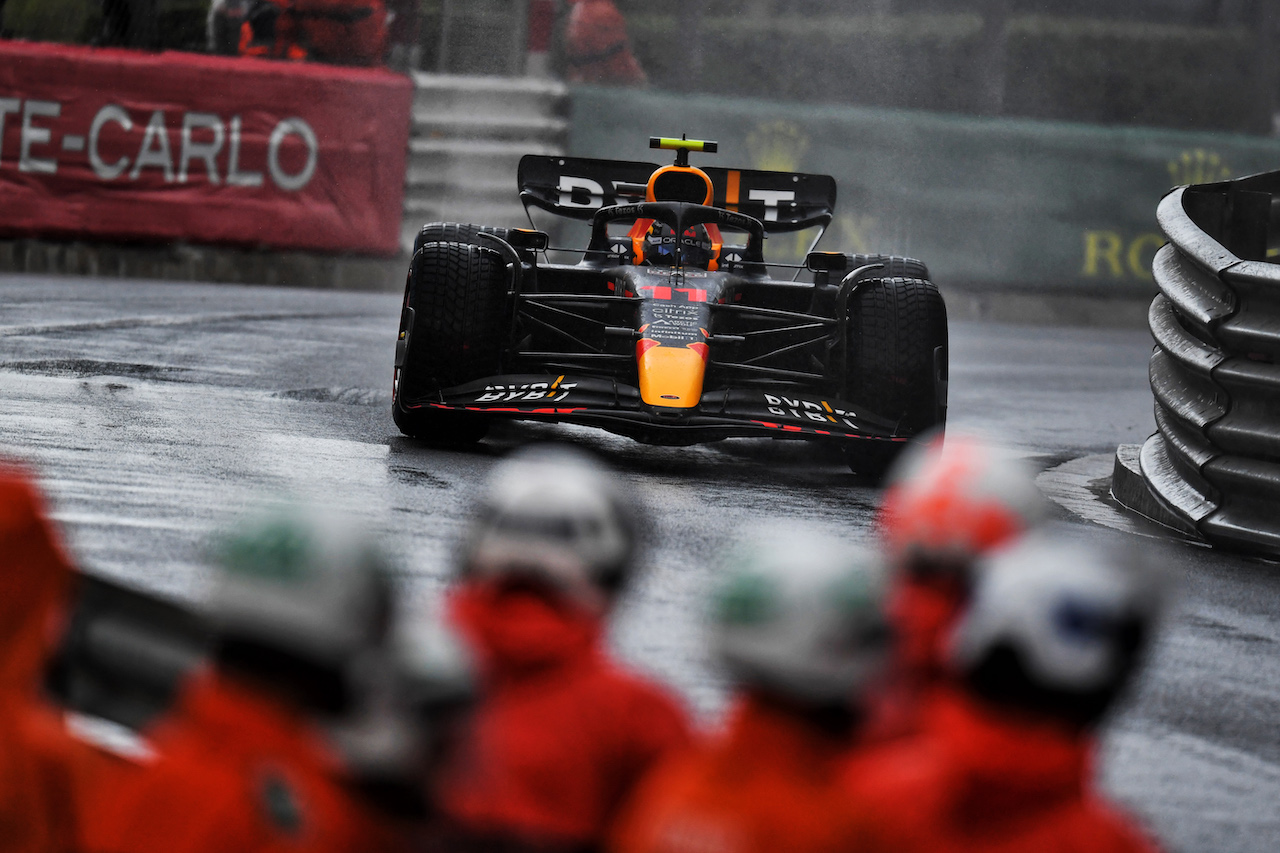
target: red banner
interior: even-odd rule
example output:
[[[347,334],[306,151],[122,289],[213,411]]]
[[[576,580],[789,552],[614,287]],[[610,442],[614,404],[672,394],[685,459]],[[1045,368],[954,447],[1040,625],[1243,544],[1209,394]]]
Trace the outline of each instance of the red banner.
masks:
[[[412,93],[409,79],[384,71],[167,52],[157,54],[0,41],[0,234],[90,239],[179,241],[386,254],[398,252]]]

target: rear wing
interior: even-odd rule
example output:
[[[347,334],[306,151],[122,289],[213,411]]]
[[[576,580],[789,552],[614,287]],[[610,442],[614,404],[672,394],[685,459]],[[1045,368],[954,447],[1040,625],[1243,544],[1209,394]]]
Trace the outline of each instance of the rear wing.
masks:
[[[601,208],[618,204],[645,201],[645,188],[651,174],[660,167],[654,163],[535,155],[527,155],[520,161],[518,173],[521,200],[527,210],[531,206],[565,217],[587,221]],[[742,213],[760,220],[768,233],[792,232],[830,224],[836,203],[836,182],[831,176],[715,167],[702,167],[713,183],[713,206]]]

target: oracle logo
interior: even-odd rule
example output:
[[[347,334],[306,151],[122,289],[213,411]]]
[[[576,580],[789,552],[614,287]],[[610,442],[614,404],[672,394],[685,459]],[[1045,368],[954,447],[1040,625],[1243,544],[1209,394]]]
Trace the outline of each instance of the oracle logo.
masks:
[[[185,184],[200,178],[212,185],[252,188],[263,186],[267,176],[278,189],[298,193],[312,181],[319,163],[319,141],[312,127],[301,117],[279,119],[268,137],[264,156],[258,147],[259,162],[249,163],[245,157],[243,118],[234,114],[228,121],[213,113],[187,111],[172,123],[164,110],[153,110],[144,123],[119,104],[105,104],[95,114],[86,134],[60,131],[55,122],[62,114],[62,103],[49,100],[0,98],[0,167],[4,167],[4,126],[7,115],[21,115],[21,131],[17,169],[22,172],[57,175],[60,167],[58,153],[86,153],[90,169],[101,181],[138,180],[148,174],[158,174],[165,183]],[[303,150],[285,157],[286,142],[293,138]],[[104,153],[104,136],[112,135],[111,154]]]

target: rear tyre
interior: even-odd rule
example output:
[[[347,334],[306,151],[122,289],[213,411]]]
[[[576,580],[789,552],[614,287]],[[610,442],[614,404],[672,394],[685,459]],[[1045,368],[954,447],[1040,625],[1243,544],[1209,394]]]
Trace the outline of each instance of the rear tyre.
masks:
[[[851,299],[848,332],[848,357],[844,391],[849,401],[862,404],[876,414],[896,422],[898,435],[914,437],[944,425],[946,414],[947,362],[948,340],[945,304],[935,285],[926,280],[907,276],[868,280],[861,284]],[[855,443],[847,453],[849,465],[857,473],[880,479],[907,443],[868,441]]]
[[[875,271],[875,275],[882,278],[901,277],[919,279],[927,281],[930,277],[927,267],[922,261],[912,258],[882,254],[860,254],[848,254],[850,271],[869,264],[884,264],[884,269]]]
[[[847,262],[847,271],[851,272],[867,265],[879,264],[882,268],[870,271],[870,276],[876,278],[910,278],[928,281],[930,277],[926,265],[917,259],[885,254],[875,254],[855,253],[845,255]],[[837,303],[841,280],[846,273],[826,274],[824,283],[815,288],[813,299],[810,306],[810,312],[826,316],[830,315]]]
[[[482,439],[488,429],[488,419],[481,414],[434,409],[426,405],[442,390],[494,374],[500,371],[502,353],[508,333],[507,272],[499,252],[467,243],[430,241],[416,251],[410,267],[400,327],[401,348],[393,406],[393,418],[403,434],[439,443],[471,443]],[[414,404],[423,404],[423,408],[405,408]]]
[[[449,242],[462,243],[485,247],[488,241],[476,236],[482,233],[492,234],[503,240],[507,239],[510,232],[508,228],[455,223],[443,223],[438,222],[425,224],[415,239],[414,254],[424,245],[433,242]],[[488,244],[488,248],[493,248],[493,244]]]

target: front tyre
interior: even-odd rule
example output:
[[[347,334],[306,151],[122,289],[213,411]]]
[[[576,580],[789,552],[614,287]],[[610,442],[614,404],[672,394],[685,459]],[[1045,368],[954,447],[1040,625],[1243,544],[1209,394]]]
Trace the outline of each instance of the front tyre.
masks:
[[[461,242],[426,242],[416,251],[408,274],[397,349],[397,368],[393,399],[393,418],[403,434],[438,443],[471,443],[482,439],[488,429],[488,419],[481,414],[431,408],[430,403],[439,399],[439,391],[498,373],[508,332],[508,291],[506,267],[501,255],[492,249]]]
[[[465,445],[477,443],[487,435],[489,428],[489,419],[482,415],[472,413],[426,408],[406,410],[397,405],[393,405],[393,420],[404,435],[438,445]]]
[[[860,285],[850,301],[845,386],[847,398],[896,423],[897,435],[913,437],[944,426],[946,413],[948,338],[945,304],[935,285],[926,280],[903,276],[868,280]],[[880,479],[908,442],[865,441],[855,443],[846,454],[851,468],[858,473]]]

